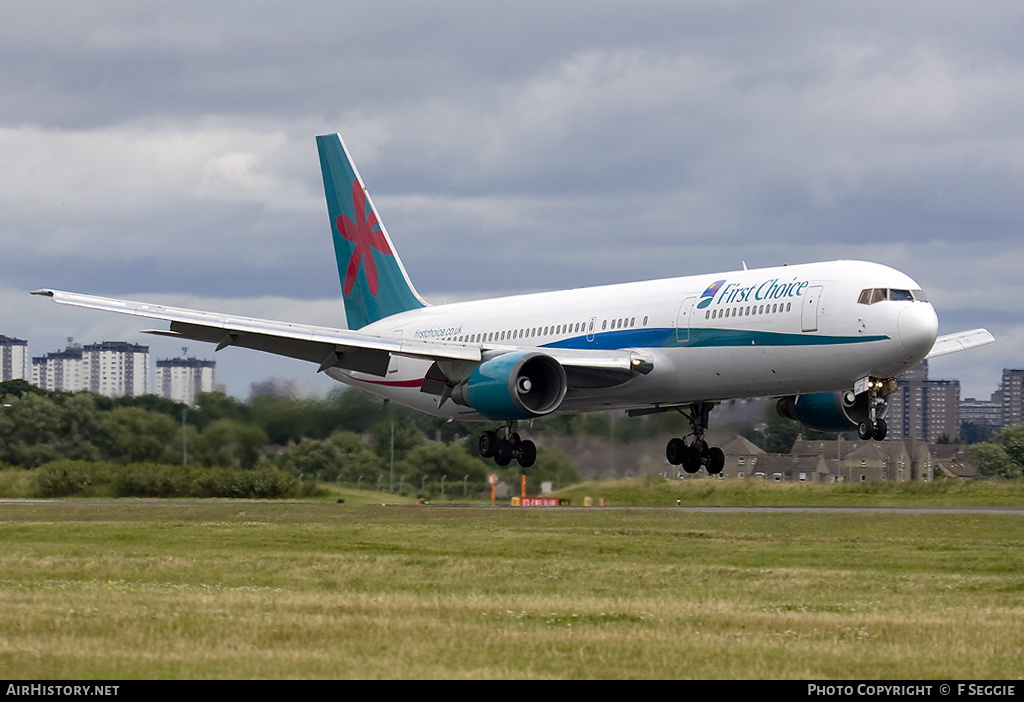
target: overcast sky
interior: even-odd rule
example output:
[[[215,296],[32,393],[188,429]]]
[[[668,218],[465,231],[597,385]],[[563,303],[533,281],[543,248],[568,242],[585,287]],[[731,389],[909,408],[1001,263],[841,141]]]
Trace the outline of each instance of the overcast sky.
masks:
[[[932,362],[932,378],[960,378],[963,397],[989,398],[1004,367],[1024,367],[1024,244],[1024,8],[1018,0],[979,3],[929,2],[440,2],[41,2],[0,5],[0,333],[27,339],[32,356],[62,349],[69,335],[77,341],[128,340],[149,345],[154,359],[180,354],[180,343],[140,333],[140,319],[57,306],[27,291],[47,287],[335,326],[342,324],[340,293],[314,136],[337,131],[344,136],[417,290],[431,302],[542,290],[842,258],[871,260],[895,266],[919,281],[937,308],[941,334],[986,325],[998,343]],[[275,376],[330,386],[309,364],[191,342],[188,355],[217,359],[217,380],[243,400],[251,382]]]

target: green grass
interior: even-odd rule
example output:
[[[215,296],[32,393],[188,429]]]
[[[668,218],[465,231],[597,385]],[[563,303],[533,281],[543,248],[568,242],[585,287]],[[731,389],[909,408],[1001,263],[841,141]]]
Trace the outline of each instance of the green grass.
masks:
[[[1024,673],[1024,515],[964,513],[703,513],[680,510],[552,509],[356,505],[344,503],[70,500],[0,505],[0,675],[10,679],[253,678],[1017,678]]]
[[[708,479],[668,480],[655,476],[643,478],[589,482],[558,492],[559,497],[570,499],[572,505],[583,505],[584,497],[591,497],[596,505],[601,497],[611,506],[674,506],[678,503],[685,506],[875,506],[938,507],[944,506],[1024,507],[1024,481],[967,481],[944,479],[928,482],[886,482],[823,484],[817,483],[777,483],[758,480],[726,480]]]

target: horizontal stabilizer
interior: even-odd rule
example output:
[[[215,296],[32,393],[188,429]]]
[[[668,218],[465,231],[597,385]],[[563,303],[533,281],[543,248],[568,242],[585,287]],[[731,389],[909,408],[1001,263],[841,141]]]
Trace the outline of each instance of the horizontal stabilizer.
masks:
[[[930,352],[926,358],[930,359],[948,354],[991,343],[995,341],[993,335],[984,329],[976,329],[942,336],[938,337]]]

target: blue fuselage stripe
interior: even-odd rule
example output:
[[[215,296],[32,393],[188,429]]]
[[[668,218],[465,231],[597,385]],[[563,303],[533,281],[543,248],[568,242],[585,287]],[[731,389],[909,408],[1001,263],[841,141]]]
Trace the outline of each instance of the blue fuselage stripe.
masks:
[[[844,345],[889,340],[888,335],[857,336],[832,336],[807,333],[790,333],[726,329],[689,329],[688,339],[683,340],[677,339],[676,329],[670,328],[655,329],[641,329],[619,330],[594,334],[591,341],[586,335],[575,336],[547,344],[542,344],[541,348],[557,348],[613,350],[625,348],[708,348],[762,346],[782,347]]]

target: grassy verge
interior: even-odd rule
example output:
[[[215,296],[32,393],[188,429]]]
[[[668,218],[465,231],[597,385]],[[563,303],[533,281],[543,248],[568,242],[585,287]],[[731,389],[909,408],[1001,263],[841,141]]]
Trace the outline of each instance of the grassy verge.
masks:
[[[96,678],[918,678],[1014,678],[1024,674],[1024,519],[1016,515],[751,513],[712,514],[665,510],[571,510],[357,506],[327,502],[161,502],[69,500],[0,505],[0,670],[9,679]]]
[[[1024,507],[1024,481],[964,481],[949,479],[930,482],[816,484],[812,483],[777,483],[758,480],[715,480],[711,479],[667,480],[658,476],[626,480],[596,481],[578,485],[559,492],[557,496],[570,499],[572,505],[583,505],[584,497],[591,497],[596,505],[602,497],[612,506],[672,506],[678,503],[689,506],[946,506]]]

